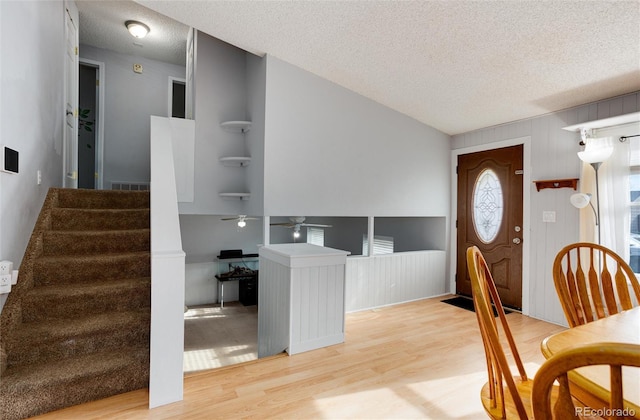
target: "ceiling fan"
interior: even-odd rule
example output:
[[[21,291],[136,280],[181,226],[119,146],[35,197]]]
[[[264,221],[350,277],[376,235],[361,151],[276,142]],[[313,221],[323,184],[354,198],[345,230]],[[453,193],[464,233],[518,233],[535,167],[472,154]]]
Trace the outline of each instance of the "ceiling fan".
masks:
[[[237,223],[238,227],[242,228],[246,226],[246,220],[258,220],[258,218],[251,217],[247,217],[247,215],[238,215],[237,217],[223,218],[220,220],[227,221],[237,221]]]
[[[305,223],[305,216],[297,216],[295,217],[289,217],[290,221],[289,222],[273,223],[269,224],[272,226],[280,226],[294,229],[294,237],[296,238],[300,236],[300,227],[318,227],[325,228],[332,227],[332,225],[322,224]]]

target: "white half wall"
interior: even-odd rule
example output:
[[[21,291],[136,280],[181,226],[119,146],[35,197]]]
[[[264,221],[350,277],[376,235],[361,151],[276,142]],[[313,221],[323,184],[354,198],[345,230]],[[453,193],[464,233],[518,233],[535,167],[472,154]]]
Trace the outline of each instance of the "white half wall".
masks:
[[[264,183],[265,215],[366,216],[447,216],[449,212],[449,167],[450,137],[443,133],[335,84],[271,56],[267,56],[266,79],[265,158]]]

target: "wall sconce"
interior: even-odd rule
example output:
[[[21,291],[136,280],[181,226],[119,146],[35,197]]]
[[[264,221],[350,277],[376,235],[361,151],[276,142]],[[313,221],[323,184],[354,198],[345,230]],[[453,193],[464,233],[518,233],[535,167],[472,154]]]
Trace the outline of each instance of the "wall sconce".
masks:
[[[594,169],[595,173],[596,193],[596,204],[597,210],[593,209],[596,216],[596,223],[598,235],[598,244],[601,244],[601,230],[599,220],[600,209],[599,202],[599,182],[598,173],[600,165],[609,158],[613,152],[613,146],[608,138],[590,138],[590,130],[582,130],[582,137],[586,145],[585,150],[577,153],[580,160],[591,165]],[[571,196],[571,203],[578,208],[582,208],[589,204],[592,196],[588,194],[575,194]]]
[[[127,28],[131,35],[137,38],[144,38],[150,31],[149,27],[143,23],[137,21],[129,20],[125,22],[126,29]]]

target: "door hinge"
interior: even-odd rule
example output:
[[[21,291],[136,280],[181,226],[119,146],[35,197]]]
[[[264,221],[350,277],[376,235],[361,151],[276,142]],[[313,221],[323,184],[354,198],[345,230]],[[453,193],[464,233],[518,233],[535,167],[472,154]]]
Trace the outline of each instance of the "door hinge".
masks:
[[[77,57],[78,53],[78,49],[77,45],[74,49],[75,54]]]
[[[456,174],[458,174],[458,166],[456,166]]]
[[[458,220],[456,220],[455,225],[456,230],[458,227]]]
[[[524,170],[515,170],[515,175],[522,175],[524,174]]]
[[[454,280],[457,284],[458,277],[457,272],[454,276]]]

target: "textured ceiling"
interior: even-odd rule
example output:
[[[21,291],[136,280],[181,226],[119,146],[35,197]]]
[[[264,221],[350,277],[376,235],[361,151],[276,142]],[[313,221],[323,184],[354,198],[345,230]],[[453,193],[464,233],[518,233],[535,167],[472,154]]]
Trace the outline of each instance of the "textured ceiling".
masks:
[[[354,91],[449,134],[455,134],[542,114],[634,91],[640,90],[640,1],[566,1],[562,0],[540,1],[455,1],[177,1],[137,0],[138,3],[255,54],[270,54]],[[116,2],[118,9],[124,9],[130,2]]]

